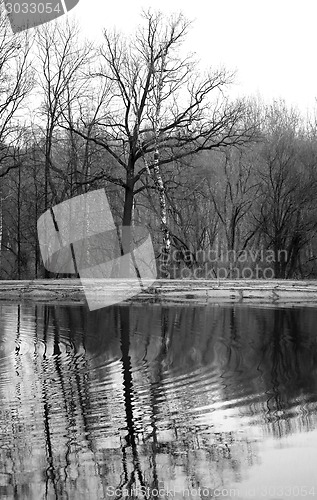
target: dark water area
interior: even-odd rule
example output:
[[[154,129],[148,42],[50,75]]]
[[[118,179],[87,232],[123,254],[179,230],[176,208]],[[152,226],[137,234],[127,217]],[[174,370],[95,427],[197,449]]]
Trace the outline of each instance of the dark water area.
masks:
[[[187,306],[168,306],[152,304],[121,305],[90,312],[83,306],[18,305],[2,303],[0,323],[0,499],[49,499],[90,500],[128,498],[237,498],[242,499],[317,498],[317,310],[313,308],[265,308],[237,305]]]

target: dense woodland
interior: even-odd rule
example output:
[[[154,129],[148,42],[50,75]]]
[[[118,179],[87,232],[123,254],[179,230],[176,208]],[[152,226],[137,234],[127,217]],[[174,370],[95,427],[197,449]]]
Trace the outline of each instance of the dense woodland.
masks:
[[[181,14],[170,18],[148,11],[140,15],[140,25],[131,38],[105,30],[102,46],[98,46],[82,40],[76,26],[59,21],[13,36],[3,13],[0,22],[0,279],[26,279],[48,277],[42,262],[37,239],[37,219],[49,208],[71,197],[99,188],[105,189],[117,224],[146,226],[151,233],[158,261],[159,276],[175,278],[213,278],[217,276],[235,278],[315,278],[317,273],[317,120],[303,116],[280,100],[268,105],[252,99],[229,99],[230,87],[235,77],[222,67],[203,70],[193,55],[186,55],[183,49],[190,24]]]

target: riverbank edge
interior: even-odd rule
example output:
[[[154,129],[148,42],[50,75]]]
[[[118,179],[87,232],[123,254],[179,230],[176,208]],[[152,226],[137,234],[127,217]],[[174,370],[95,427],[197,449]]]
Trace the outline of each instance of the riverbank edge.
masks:
[[[139,293],[128,299],[127,302],[142,303],[146,302],[171,303],[197,303],[201,304],[233,302],[244,303],[256,303],[277,305],[306,305],[317,306],[317,281],[262,280],[170,280],[159,279],[154,282],[145,283],[144,289]],[[26,280],[20,281],[6,280],[0,281],[0,301],[32,301],[56,304],[85,304],[86,300],[83,287],[79,279],[54,279],[50,280]],[[129,290],[136,286],[137,282],[133,280],[117,280],[112,282],[95,282],[93,292],[100,295],[114,291]]]

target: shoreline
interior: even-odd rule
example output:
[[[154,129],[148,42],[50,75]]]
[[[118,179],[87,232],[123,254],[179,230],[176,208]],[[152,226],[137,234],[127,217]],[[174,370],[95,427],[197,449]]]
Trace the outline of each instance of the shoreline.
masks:
[[[196,304],[235,303],[291,306],[302,305],[317,306],[317,281],[270,280],[170,280],[159,279],[137,295],[128,299],[128,303],[147,303]],[[86,304],[86,299],[80,279],[57,279],[43,280],[0,280],[0,301],[36,302],[54,304]],[[95,293],[101,294],[108,289],[112,291],[135,285],[135,280],[116,280],[115,282],[107,283],[95,281]]]

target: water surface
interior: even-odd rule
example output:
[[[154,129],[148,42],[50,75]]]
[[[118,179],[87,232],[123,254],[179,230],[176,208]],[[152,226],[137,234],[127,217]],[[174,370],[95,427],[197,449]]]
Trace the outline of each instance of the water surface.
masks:
[[[264,308],[238,305],[182,306],[167,306],[155,304],[122,305],[91,312],[83,306],[60,306],[7,304],[3,302],[0,309],[0,499],[52,499],[87,500],[127,498],[237,498],[244,499],[317,497],[317,406],[317,310],[313,308]]]

